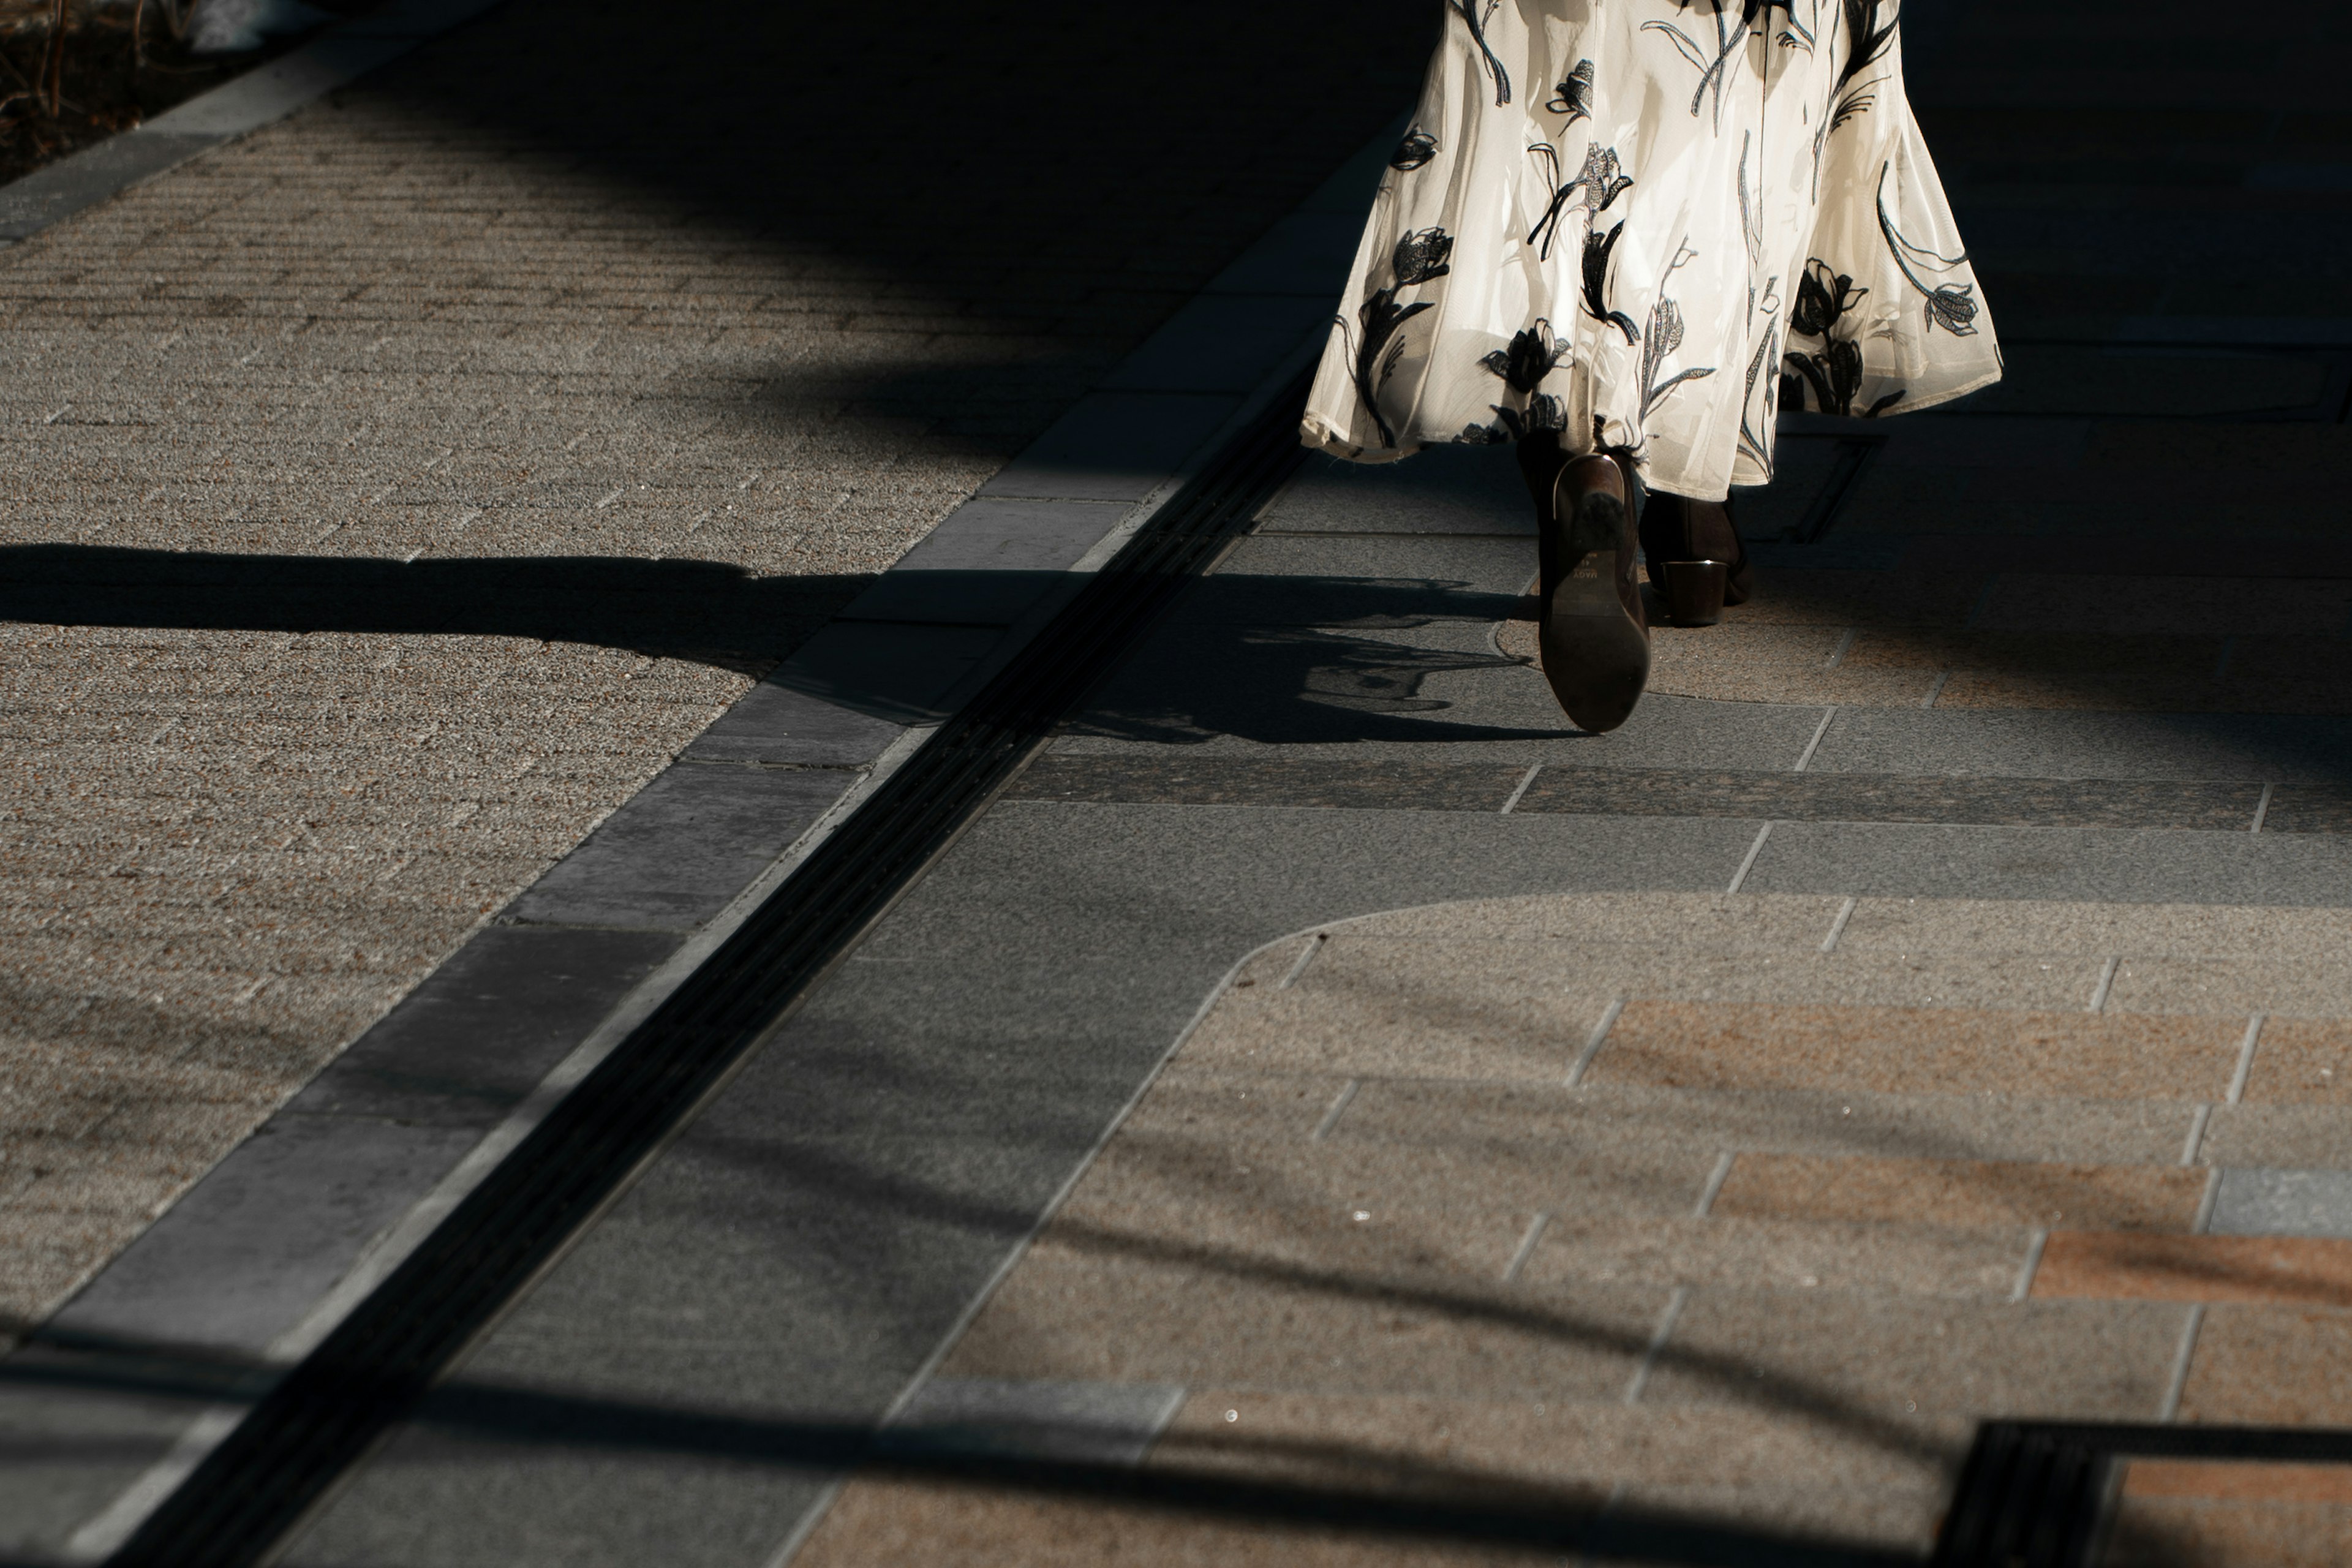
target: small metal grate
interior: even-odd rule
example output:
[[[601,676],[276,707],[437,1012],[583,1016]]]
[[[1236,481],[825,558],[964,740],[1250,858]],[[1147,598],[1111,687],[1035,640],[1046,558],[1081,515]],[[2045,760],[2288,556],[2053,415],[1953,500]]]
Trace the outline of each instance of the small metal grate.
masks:
[[[1932,1568],[2094,1568],[2101,1554],[2123,1468],[2134,1458],[2352,1465],[2352,1432],[2326,1429],[1995,1422],[1981,1426],[1962,1472],[1932,1561]]]

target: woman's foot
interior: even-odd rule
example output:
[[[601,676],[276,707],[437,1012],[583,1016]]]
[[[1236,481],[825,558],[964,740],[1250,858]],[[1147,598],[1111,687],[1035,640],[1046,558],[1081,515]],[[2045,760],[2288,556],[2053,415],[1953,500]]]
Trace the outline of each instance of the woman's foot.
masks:
[[[1722,606],[1744,604],[1752,589],[1752,570],[1727,501],[1701,501],[1662,492],[1653,492],[1641,518],[1639,533],[1651,583],[1670,605],[1675,625],[1715,625]]]
[[[1543,526],[1538,642],[1544,673],[1563,710],[1580,728],[1595,732],[1614,730],[1629,718],[1645,686],[1650,659],[1647,628],[1635,573],[1635,531],[1631,470],[1615,456],[1602,453],[1574,459],[1559,471]]]

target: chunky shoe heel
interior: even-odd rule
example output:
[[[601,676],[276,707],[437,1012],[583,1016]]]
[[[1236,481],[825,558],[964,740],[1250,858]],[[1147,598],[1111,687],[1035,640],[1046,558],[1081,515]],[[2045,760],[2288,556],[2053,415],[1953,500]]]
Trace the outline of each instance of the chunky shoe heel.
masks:
[[[1699,561],[1670,561],[1658,563],[1673,625],[1683,627],[1708,626],[1720,623],[1730,574],[1728,563],[1703,559]]]
[[[1578,727],[1592,733],[1614,730],[1629,718],[1644,689],[1650,663],[1649,642],[1634,577],[1635,533],[1633,512],[1622,497],[1581,481],[1593,478],[1587,459],[1570,466],[1559,480],[1552,513],[1554,536],[1545,583],[1538,640],[1543,671],[1563,710]],[[1618,482],[1630,490],[1630,476],[1618,467]]]

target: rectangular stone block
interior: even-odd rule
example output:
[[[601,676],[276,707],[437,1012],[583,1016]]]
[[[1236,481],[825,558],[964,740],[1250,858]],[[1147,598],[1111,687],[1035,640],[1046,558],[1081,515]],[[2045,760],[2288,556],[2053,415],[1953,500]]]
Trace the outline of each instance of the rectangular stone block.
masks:
[[[2352,1307],[2352,1240],[2239,1236],[2168,1236],[2062,1231],[2050,1236],[2032,1288],[2035,1299],[2076,1298]]]
[[[1098,390],[1079,400],[1009,465],[981,487],[979,496],[1138,502],[1164,484],[1242,405],[1239,394]]]
[[[2352,1239],[2352,1171],[2238,1168],[2223,1170],[2208,1230],[2221,1235],[2328,1237]]]
[[[2200,1327],[2182,1394],[2180,1419],[2191,1423],[2338,1426],[2352,1425],[2352,1312],[2323,1307],[2217,1304],[2210,1308]]]
[[[1643,1084],[1664,1088],[1860,1089],[1898,1094],[1990,1093],[2095,1098],[2221,1099],[2234,1068],[2242,1026],[2228,1021],[1949,1008],[1810,1008],[1637,1001],[1628,1004],[1586,1076],[1596,1084]]]
[[[714,917],[840,797],[851,777],[833,770],[800,771],[684,763],[667,769],[596,828],[584,842],[507,908],[504,918],[527,923],[688,930]]]
[[[2161,1303],[2036,1301],[2018,1304],[1758,1290],[1697,1292],[1682,1315],[1643,1394],[1643,1404],[1733,1405],[1769,1411],[1796,1402],[1897,1433],[1914,1423],[1952,1418],[2063,1415],[2074,1419],[2150,1420],[2167,1391],[2186,1309]]]
[[[1531,1285],[1565,1281],[1813,1291],[1915,1295],[2000,1300],[2011,1296],[2028,1249],[2028,1232],[2021,1226],[1975,1228],[1734,1217],[1617,1217],[1580,1206],[1553,1215],[1518,1278]]]
[[[290,1113],[371,1117],[486,1129],[503,1118],[648,974],[677,948],[678,938],[667,932],[530,930],[493,926],[478,932],[313,1079],[288,1106]]]
[[[1493,1142],[1564,1147],[1596,1157],[1624,1146],[1909,1158],[1925,1147],[1957,1159],[2168,1164],[2178,1163],[2195,1110],[2186,1101],[2042,1100],[1985,1094],[1913,1096],[1857,1091],[1717,1091],[1600,1085],[1570,1090],[1501,1085],[1365,1080],[1332,1137],[1436,1144]]]
[[[1367,1289],[1345,1271],[1253,1265],[1247,1258],[1081,1252],[1059,1241],[1033,1247],[942,1364],[942,1376],[1077,1380],[1480,1396],[1607,1398],[1622,1389],[1642,1354],[1665,1292],[1591,1285],[1572,1291],[1517,1289],[1469,1278],[1446,1289]]]
[[[1713,1215],[1966,1226],[2066,1226],[2071,1229],[2188,1231],[2196,1216],[2207,1178],[2206,1171],[2153,1166],[1762,1154],[1739,1155],[1711,1206]]]

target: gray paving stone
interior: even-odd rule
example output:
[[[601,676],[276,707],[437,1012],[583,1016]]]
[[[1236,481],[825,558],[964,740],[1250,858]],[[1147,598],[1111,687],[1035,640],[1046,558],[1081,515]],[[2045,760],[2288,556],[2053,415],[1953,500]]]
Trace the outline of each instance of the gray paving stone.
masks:
[[[422,38],[421,29],[383,29],[352,35],[338,30],[243,74],[215,89],[155,117],[133,134],[232,138],[270,123],[407,53]]]
[[[1328,301],[1307,296],[1219,294],[1199,296],[1185,305],[1102,384],[1108,390],[1239,394],[1250,391],[1328,318]]]
[[[218,134],[195,131],[175,133],[151,126],[133,135],[111,138],[0,189],[0,239],[22,239],[117,194],[121,189],[171,169],[219,142]]]
[[[842,619],[1009,626],[1055,595],[1075,587],[1066,571],[1115,528],[1131,509],[1119,503],[982,498],[965,503],[838,614]]]
[[[2045,710],[1967,711],[1856,709],[1843,710],[1810,765],[1815,771],[1993,776],[2135,778],[2292,779],[2323,784],[2341,782],[2352,769],[2352,721],[2333,718],[2219,714],[2137,714]]]
[[[2352,1238],[2352,1172],[2333,1170],[2293,1170],[2234,1168],[2222,1170],[2221,1184],[2208,1228],[2214,1234],[2300,1236]]]
[[[838,798],[851,780],[837,770],[793,770],[687,763],[666,771],[606,820],[575,850],[506,909],[504,919],[538,924],[688,930],[712,918]]]
[[[392,1225],[479,1139],[477,1129],[420,1126],[360,1118],[282,1115],[271,1121],[215,1169],[49,1322],[52,1333],[113,1341],[128,1345],[257,1356],[345,1274],[370,1241]]]
[[[1241,406],[1238,394],[1124,391],[1096,391],[1082,398],[1018,458],[981,488],[979,496],[1139,501],[1160,486]]]
[[[919,1461],[935,1458],[1013,1458],[1094,1465],[1136,1465],[1172,1418],[1185,1393],[1173,1385],[934,1377],[894,1417],[881,1436],[881,1452]]]
[[[2338,907],[2352,902],[2352,845],[2337,837],[2252,836],[2246,833],[1792,823],[1776,826],[1746,885],[1747,890],[1880,896],[2053,900]]]
[[[688,747],[681,757],[694,762],[764,763],[826,767],[852,767],[871,762],[905,731],[903,725],[824,700],[771,679],[751,689]]]
[[[677,948],[678,938],[664,932],[492,927],[480,931],[289,1102],[289,1114],[372,1118],[485,1131],[508,1114],[640,982]]]
[[[902,727],[943,718],[945,699],[1003,642],[1003,629],[992,626],[922,626],[874,622],[835,622],[811,639],[768,678],[772,684],[849,711]]]
[[[1317,454],[1260,515],[1260,532],[1508,534],[1533,540],[1536,531],[1531,504],[1509,451],[1465,447],[1431,448],[1409,462],[1360,466]]]

